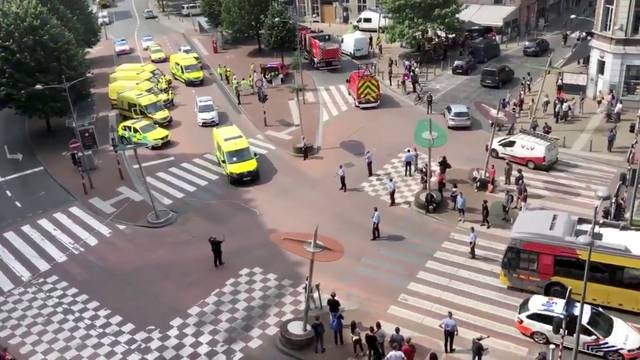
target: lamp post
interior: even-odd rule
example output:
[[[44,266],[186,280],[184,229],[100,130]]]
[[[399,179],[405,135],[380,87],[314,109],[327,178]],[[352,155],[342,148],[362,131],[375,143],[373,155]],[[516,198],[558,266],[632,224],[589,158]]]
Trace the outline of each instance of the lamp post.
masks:
[[[610,199],[610,193],[605,189],[601,189],[596,192],[596,196],[599,201],[595,204],[594,209],[591,227],[587,235],[582,235],[577,238],[577,242],[580,244],[588,247],[588,252],[585,264],[581,295],[578,315],[577,320],[577,324],[574,336],[574,346],[572,358],[573,360],[577,360],[580,346],[580,327],[581,325],[585,299],[587,290],[589,272],[589,268],[594,244],[594,238],[593,240],[596,225],[598,210],[603,201]]]
[[[70,96],[69,87],[80,81],[93,77],[93,73],[88,72],[85,76],[77,79],[67,83],[65,76],[63,75],[61,84],[56,84],[46,85],[38,84],[34,86],[34,90],[43,90],[49,88],[63,88],[65,91],[72,117],[74,133],[75,137],[80,143],[80,148],[84,159],[85,151],[84,146],[81,140],[78,129],[77,124],[77,115],[74,108],[73,103]],[[90,188],[93,189],[94,187],[90,173],[87,169],[85,161],[81,161],[82,171],[87,174],[87,177],[89,181]]]

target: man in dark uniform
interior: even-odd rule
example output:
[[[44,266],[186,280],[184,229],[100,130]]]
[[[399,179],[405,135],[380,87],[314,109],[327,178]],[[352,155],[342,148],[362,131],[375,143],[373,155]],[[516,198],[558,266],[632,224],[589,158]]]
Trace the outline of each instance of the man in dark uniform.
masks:
[[[215,237],[213,236],[211,237],[210,237],[208,241],[209,241],[214,258],[214,266],[218,268],[218,265],[224,265],[224,262],[222,260],[222,251],[221,247],[222,243],[226,240],[219,240]]]

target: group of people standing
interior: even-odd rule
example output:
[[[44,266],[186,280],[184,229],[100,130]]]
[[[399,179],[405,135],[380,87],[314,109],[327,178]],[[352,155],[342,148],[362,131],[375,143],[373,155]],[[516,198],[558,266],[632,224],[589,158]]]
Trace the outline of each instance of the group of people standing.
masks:
[[[607,122],[613,122],[617,123],[620,122],[623,110],[623,106],[622,101],[619,97],[617,97],[614,91],[610,89],[605,97],[600,89],[596,96],[596,103],[598,107],[598,111],[600,112],[604,110]]]

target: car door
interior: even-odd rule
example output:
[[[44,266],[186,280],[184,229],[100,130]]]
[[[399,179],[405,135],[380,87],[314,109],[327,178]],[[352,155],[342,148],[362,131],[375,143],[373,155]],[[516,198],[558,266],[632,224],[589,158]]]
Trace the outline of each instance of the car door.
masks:
[[[514,151],[516,143],[516,141],[511,139],[505,139],[498,143],[498,144],[497,148],[500,156],[502,157],[509,156],[509,157],[514,155]]]
[[[449,106],[446,106],[445,111],[445,119],[446,121],[450,121],[451,111],[451,106],[447,105]]]
[[[121,139],[126,140],[130,140],[131,133],[130,130],[130,126],[126,125],[125,125],[121,127],[121,130],[119,135]]]

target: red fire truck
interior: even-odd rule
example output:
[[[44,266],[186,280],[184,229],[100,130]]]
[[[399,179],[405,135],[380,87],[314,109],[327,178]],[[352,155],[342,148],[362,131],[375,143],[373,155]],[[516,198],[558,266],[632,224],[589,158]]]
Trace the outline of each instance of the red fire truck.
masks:
[[[300,34],[301,49],[304,50],[304,57],[309,60],[312,66],[316,69],[322,70],[338,68],[340,67],[340,54],[341,56],[340,42],[331,34],[319,32],[314,32],[313,30],[301,29]]]
[[[380,85],[379,81],[375,75],[376,63],[374,62],[363,62],[358,64],[358,70],[351,72],[347,81],[347,86],[349,94],[353,98],[355,106],[361,108],[369,108],[378,106],[381,98]]]

